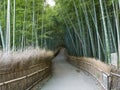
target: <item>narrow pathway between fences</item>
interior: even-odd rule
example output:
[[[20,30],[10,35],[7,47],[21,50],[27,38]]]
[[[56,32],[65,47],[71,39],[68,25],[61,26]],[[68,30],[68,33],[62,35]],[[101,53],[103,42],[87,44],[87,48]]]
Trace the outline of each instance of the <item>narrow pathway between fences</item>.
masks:
[[[53,75],[51,79],[46,83],[45,84],[40,90],[100,90],[99,86],[96,80],[90,75],[86,72],[78,69],[77,68],[73,66],[68,63],[67,62],[63,51],[61,51],[57,57],[53,60]]]

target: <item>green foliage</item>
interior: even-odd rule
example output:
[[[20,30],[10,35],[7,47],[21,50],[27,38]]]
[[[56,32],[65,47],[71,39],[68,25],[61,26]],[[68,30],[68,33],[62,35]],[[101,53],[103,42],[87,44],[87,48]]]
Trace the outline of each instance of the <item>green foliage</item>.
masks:
[[[111,63],[110,56],[111,53],[115,53],[115,52],[119,53],[119,48],[117,44],[119,43],[119,34],[117,28],[119,28],[120,30],[119,24],[119,22],[118,24],[120,18],[119,7],[119,0],[109,0],[105,1],[101,0],[62,0],[56,0],[58,8],[59,8],[58,11],[62,18],[66,26],[65,43],[68,50],[71,55],[81,56],[94,57],[103,60],[107,63]],[[101,6],[104,9],[102,10],[101,11]],[[118,36],[116,39],[116,35]]]
[[[11,6],[11,26],[10,24],[11,32],[11,40],[15,41],[15,47],[24,49],[28,46],[34,46],[32,47],[40,46],[41,48],[45,48],[54,49],[59,46],[62,45],[66,46],[66,47],[71,55],[79,56],[94,57],[102,60],[106,62],[107,63],[111,63],[110,54],[113,53],[118,53],[118,57],[120,54],[119,46],[120,40],[120,36],[119,32],[120,28],[119,22],[120,16],[120,1],[118,0],[106,0],[108,1],[102,0],[55,0],[56,4],[54,7],[52,7],[44,2],[47,0],[16,0],[15,6],[17,6],[14,8],[14,0],[11,0],[10,4]],[[0,0],[0,25],[2,26],[2,30],[4,38],[5,40],[6,28],[6,24],[7,4],[7,0]],[[13,41],[11,42],[11,49],[14,45]],[[13,34],[14,32],[14,27],[15,29],[15,40]],[[14,10],[15,8],[15,16],[14,15]],[[1,46],[3,45],[5,44],[1,44]],[[120,62],[119,59],[118,62]]]
[[[43,46],[43,43],[45,43],[47,39],[48,40],[53,40],[54,43],[61,43],[61,37],[63,37],[64,33],[64,32],[61,26],[62,22],[61,17],[58,18],[58,14],[57,10],[58,10],[57,6],[55,7],[50,7],[49,5],[45,5],[45,1],[43,0],[16,0],[16,5],[15,9],[16,17],[13,17],[13,12],[14,6],[13,8],[14,2],[11,0],[10,4],[11,6],[11,27],[11,49],[13,45],[13,44],[12,40],[14,39],[12,33],[13,35],[13,18],[15,18],[15,45],[16,49],[20,47],[22,48],[26,48],[28,46],[32,46],[30,45],[36,46],[36,42],[38,42],[38,45],[41,47],[52,47],[47,41],[47,44]],[[4,36],[5,38],[6,28],[6,23],[7,5],[7,0],[1,0],[0,3],[0,20],[3,32],[4,32]],[[56,42],[56,39],[58,39],[58,42]],[[41,43],[41,40],[45,41]],[[53,47],[56,47],[56,44],[54,44],[55,46]],[[33,27],[34,24],[34,29],[32,29]],[[34,5],[33,7],[33,3],[34,1]],[[34,17],[33,16],[33,12],[34,13]],[[34,23],[33,21],[33,17],[34,19]],[[43,22],[43,27],[42,25]],[[34,7],[34,11],[33,10]],[[44,11],[43,9],[44,7]],[[45,13],[42,13],[43,12]]]

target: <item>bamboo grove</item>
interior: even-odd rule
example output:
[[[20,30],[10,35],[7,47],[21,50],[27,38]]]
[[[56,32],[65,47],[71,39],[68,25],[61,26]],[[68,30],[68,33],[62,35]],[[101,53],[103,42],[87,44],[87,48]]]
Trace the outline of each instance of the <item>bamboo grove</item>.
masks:
[[[0,0],[0,26],[1,44],[1,48],[3,48],[3,51],[15,51],[20,49],[22,50],[27,48],[28,47],[37,47],[49,49],[54,49],[61,41],[62,43],[61,39],[59,39],[56,41],[55,39],[59,38],[57,34],[58,32],[61,36],[63,35],[61,29],[62,31],[62,28],[57,26],[58,23],[62,23],[57,20],[56,15],[57,17],[57,13],[54,9],[54,7],[49,6],[45,0]],[[55,31],[58,30],[59,32]]]
[[[63,19],[66,26],[66,30],[65,43],[68,50],[70,54],[77,56],[93,57],[103,61],[107,63],[111,64],[111,53],[117,53],[118,58],[117,63],[119,68],[120,60],[120,18],[120,0],[63,0],[56,0],[59,2],[61,10],[60,8],[59,12],[62,13],[61,16]]]
[[[93,57],[103,61],[106,63],[111,64],[112,60],[111,59],[111,54],[116,52],[117,56],[117,65],[119,68],[120,64],[120,0],[55,0],[56,4],[54,7],[50,7],[46,2],[48,0],[0,0],[0,22],[1,48],[3,48],[3,51],[8,51],[12,50],[14,51],[20,49],[22,50],[29,46],[35,47],[39,47],[43,48],[52,49],[52,50],[60,46],[60,45],[64,45],[70,54],[76,56]]]

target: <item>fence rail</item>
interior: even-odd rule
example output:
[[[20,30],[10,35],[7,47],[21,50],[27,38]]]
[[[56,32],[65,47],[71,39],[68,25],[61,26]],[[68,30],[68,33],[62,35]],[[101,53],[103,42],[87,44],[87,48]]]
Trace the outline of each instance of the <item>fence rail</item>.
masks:
[[[115,73],[111,72],[112,77],[113,76],[117,76],[116,77],[120,78],[120,74]]]
[[[18,78],[11,80],[1,83],[0,82],[0,86],[14,82],[24,79],[25,79],[34,75],[38,73],[46,70],[47,69],[49,68],[47,66],[46,68],[39,70],[28,75]]]
[[[109,90],[120,90],[120,74],[119,74],[116,72],[111,72],[111,88],[110,86],[111,89]]]
[[[35,64],[37,65],[33,65],[27,68],[22,69],[14,71],[6,72],[0,73],[0,75],[11,74],[9,73],[19,72],[25,70],[32,69],[32,68],[40,66],[42,64]]]
[[[98,68],[94,65],[88,62],[79,61],[81,62],[80,63],[88,64],[86,65],[90,67],[91,68],[92,68],[91,70],[87,68],[85,70],[85,67],[79,67],[82,69],[88,72],[93,76],[94,76],[94,77],[101,85],[105,90],[109,90],[109,86],[110,82],[109,84],[110,80],[109,78],[110,76],[111,75]],[[93,70],[92,69],[95,70],[96,71],[91,71]],[[106,78],[106,80],[102,79],[105,78]],[[107,83],[103,83],[106,82],[107,81]],[[97,71],[99,72],[94,72]],[[100,76],[97,76],[98,75]]]
[[[103,68],[96,67],[99,65],[99,61],[98,63],[93,61],[92,62],[92,57],[91,59],[89,58],[85,58],[85,61],[84,58],[79,58],[71,56],[70,56],[66,54],[68,59],[67,59],[69,63],[70,63],[79,68],[85,70],[83,71],[87,71],[89,73],[94,77],[95,77],[95,79],[99,82],[101,87],[102,87],[102,90],[120,90],[120,73],[119,75],[120,71],[118,70],[113,70],[115,69],[110,66],[103,63],[103,64],[101,62],[101,67],[102,65],[105,67]]]
[[[35,88],[37,87],[33,87],[37,85],[37,83],[40,83],[41,87],[43,82],[44,83],[47,78],[49,78],[49,76],[51,76],[52,59],[54,58],[54,53],[49,52],[51,53],[50,54],[41,56],[42,55],[31,58],[27,58],[26,60],[26,58],[21,61],[17,60],[19,61],[12,63],[8,63],[4,65],[1,65],[0,72],[0,90],[31,90]]]
[[[49,76],[51,75],[51,67],[52,61],[50,60],[44,60],[43,62],[39,64],[33,65],[23,70],[24,69],[20,69],[13,71],[0,73],[0,90],[19,90],[17,89],[22,90],[32,90],[32,87],[33,89],[36,84],[37,86],[37,83],[45,82],[44,80]]]
[[[102,90],[110,90],[110,85],[109,87],[110,83],[110,73],[109,69],[108,72],[105,70],[97,67],[96,64],[97,63],[92,63],[92,61],[88,62],[90,61],[81,60],[75,57],[68,56],[68,60],[67,58],[68,62],[69,62],[79,68],[84,70],[85,71],[86,71],[92,75],[99,83],[101,86]],[[104,65],[107,69],[109,66],[105,65]],[[90,60],[92,60],[91,58]]]

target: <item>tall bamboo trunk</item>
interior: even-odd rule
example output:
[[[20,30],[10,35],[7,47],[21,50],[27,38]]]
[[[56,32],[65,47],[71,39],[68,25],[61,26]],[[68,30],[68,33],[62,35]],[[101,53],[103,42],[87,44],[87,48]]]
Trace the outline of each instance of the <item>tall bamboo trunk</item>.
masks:
[[[7,18],[6,31],[6,52],[9,52],[10,50],[10,0],[8,0],[7,5]]]

